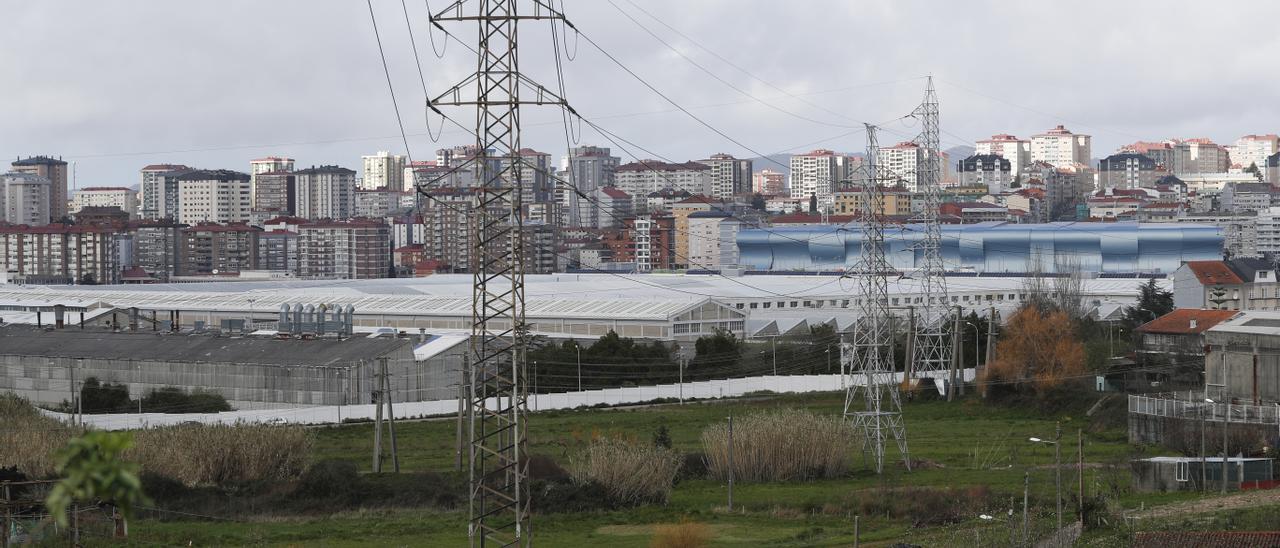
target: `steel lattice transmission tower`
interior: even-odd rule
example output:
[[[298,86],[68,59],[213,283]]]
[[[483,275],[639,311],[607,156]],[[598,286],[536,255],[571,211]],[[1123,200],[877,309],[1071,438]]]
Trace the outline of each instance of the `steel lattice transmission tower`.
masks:
[[[863,438],[863,450],[873,456],[877,474],[883,471],[886,438],[891,435],[896,442],[905,462],[909,464],[906,434],[901,412],[901,403],[898,384],[894,378],[893,334],[891,329],[887,277],[893,270],[885,257],[883,217],[884,193],[876,163],[878,147],[875,126],[867,124],[868,145],[861,188],[862,202],[858,213],[862,232],[859,259],[851,273],[858,285],[857,301],[860,313],[854,328],[853,342],[841,345],[842,372],[845,376],[846,396],[843,412]],[[857,410],[858,399],[864,400],[863,409]]]
[[[471,21],[478,22],[477,71],[432,100],[428,108],[439,106],[475,107],[477,153],[471,160],[478,187],[472,212],[473,302],[470,372],[470,518],[468,533],[472,545],[521,546],[530,544],[528,496],[526,481],[527,461],[523,457],[527,427],[523,416],[527,406],[525,297],[520,169],[520,106],[529,104],[566,106],[563,99],[523,75],[519,69],[517,28],[520,20],[564,18],[562,14],[540,0],[534,0],[526,14],[518,12],[519,0],[458,0],[430,17],[433,25],[440,21]]]
[[[914,245],[917,269],[913,276],[918,282],[923,304],[919,307],[913,346],[913,373],[945,371],[950,368],[954,352],[947,327],[951,311],[942,253],[942,239],[938,213],[941,202],[941,157],[939,127],[939,106],[931,75],[928,79],[924,100],[912,114],[921,122],[921,131],[916,142],[922,153],[921,164],[917,170],[917,192],[924,197],[923,210],[912,220],[923,226],[923,237]]]

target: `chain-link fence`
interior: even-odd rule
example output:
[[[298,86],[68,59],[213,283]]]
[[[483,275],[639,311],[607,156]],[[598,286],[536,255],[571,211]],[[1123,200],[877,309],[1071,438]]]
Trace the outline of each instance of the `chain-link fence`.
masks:
[[[0,546],[47,545],[59,540],[78,546],[101,544],[101,540],[125,536],[125,522],[113,506],[98,504],[76,504],[68,508],[66,526],[60,526],[49,512],[44,501],[56,481],[50,480],[0,482]]]

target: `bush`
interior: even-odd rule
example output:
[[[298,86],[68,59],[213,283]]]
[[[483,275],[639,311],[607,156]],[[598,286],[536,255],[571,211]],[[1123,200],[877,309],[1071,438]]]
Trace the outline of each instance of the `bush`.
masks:
[[[55,476],[55,464],[54,454],[78,433],[78,429],[42,414],[25,399],[11,394],[0,394],[0,439],[0,467],[11,467],[31,478],[50,478]]]
[[[312,443],[312,435],[300,426],[280,426],[253,424],[219,425],[188,424],[137,431],[135,438],[138,444],[126,455],[141,464],[142,470],[176,479],[189,486],[216,486],[224,488],[241,488],[253,483],[296,478],[304,471]]]
[[[839,477],[847,471],[850,458],[857,446],[857,437],[853,429],[842,417],[816,415],[808,411],[788,409],[753,413],[734,420],[733,445],[733,467],[735,480],[753,482],[792,481]],[[722,480],[728,477],[729,463],[728,423],[720,423],[703,430],[702,441],[706,451],[707,465],[712,476]]]
[[[536,512],[556,512],[571,513],[604,511],[617,509],[620,505],[603,485],[593,481],[581,484],[570,481],[551,481],[534,479],[529,483],[531,509]]]
[[[677,481],[681,481],[705,478],[708,473],[707,458],[704,453],[686,453],[682,455],[682,462],[677,477]]]
[[[711,532],[705,523],[685,522],[678,524],[660,524],[654,526],[654,535],[650,544],[651,548],[697,548],[707,545],[711,538]]]
[[[578,455],[570,460],[570,474],[574,482],[580,485],[592,482],[598,483],[605,488],[612,497],[623,503],[632,504],[650,501],[665,502],[668,498],[681,463],[679,453],[669,449],[612,439],[600,439],[594,441]]]
[[[297,483],[295,494],[308,498],[323,499],[338,496],[344,496],[355,488],[360,478],[356,465],[350,461],[324,460],[313,464],[302,474]]]
[[[150,391],[142,400],[143,412],[180,413],[208,413],[228,411],[232,409],[223,396],[217,393],[196,390],[188,394],[178,387],[166,387]]]

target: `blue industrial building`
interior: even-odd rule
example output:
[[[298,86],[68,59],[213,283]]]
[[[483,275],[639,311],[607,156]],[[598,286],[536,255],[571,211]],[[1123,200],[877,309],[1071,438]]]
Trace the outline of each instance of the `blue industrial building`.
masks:
[[[1038,262],[1040,271],[1051,273],[1061,268],[1104,274],[1169,274],[1186,261],[1222,259],[1224,238],[1218,228],[1199,224],[1119,222],[1111,223],[1063,222],[1041,224],[987,223],[942,226],[942,254],[949,271],[1012,274],[1034,271]],[[736,237],[741,264],[750,270],[779,272],[794,271],[840,271],[855,265],[860,252],[861,232],[858,223],[843,225],[803,225],[741,230]],[[915,246],[923,237],[923,224],[885,227],[886,256],[895,269],[908,270],[922,266],[923,258]]]

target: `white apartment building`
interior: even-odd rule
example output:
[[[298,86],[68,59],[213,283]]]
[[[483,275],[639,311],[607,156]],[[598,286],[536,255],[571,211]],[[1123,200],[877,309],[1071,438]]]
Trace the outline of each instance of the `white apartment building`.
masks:
[[[141,174],[139,206],[139,216],[144,219],[177,219],[179,205],[177,176],[192,169],[188,166],[173,164],[152,164],[141,169]]]
[[[890,181],[886,184],[890,186],[904,186],[912,192],[918,191],[918,173],[925,169],[926,155],[925,149],[912,142],[903,142],[892,146],[879,148],[877,156],[877,169],[879,177],[893,177],[897,180]],[[939,181],[941,182],[946,171],[945,159],[939,157]]]
[[[791,198],[806,201],[812,196],[816,196],[820,207],[833,204],[834,194],[839,182],[848,176],[847,170],[848,160],[830,150],[818,149],[805,154],[791,156],[788,186]]]
[[[977,141],[975,145],[975,155],[999,155],[1009,161],[1011,176],[1015,179],[1023,174],[1026,167],[1031,161],[1031,146],[1030,141],[1024,140],[1008,134],[996,134],[989,139]]]
[[[717,198],[728,199],[735,195],[747,192],[752,181],[752,160],[739,160],[728,154],[719,153],[713,155],[709,158],[698,162],[710,167],[710,195]]]
[[[52,187],[52,183],[49,178],[29,173],[9,172],[0,177],[0,220],[17,225],[42,226],[49,224],[51,214],[50,210]]]
[[[393,155],[386,151],[379,151],[374,155],[362,156],[363,173],[359,189],[368,190],[380,190],[384,189],[397,192],[405,190],[404,181],[404,171],[407,157],[403,155]]]
[[[355,212],[355,171],[337,166],[325,165],[295,171],[295,215],[301,218],[313,220],[324,219],[342,220],[352,217]]]
[[[116,207],[129,214],[131,219],[138,217],[138,194],[131,189],[123,187],[87,187],[76,191],[72,201],[71,213],[75,214],[85,207]]]
[[[1280,254],[1280,207],[1271,207],[1258,212],[1256,220],[1256,251],[1260,254],[1267,253]]]
[[[688,268],[693,269],[702,269],[717,270],[738,264],[737,236],[742,224],[727,212],[712,210],[692,213],[688,217]]]
[[[668,163],[655,160],[646,160],[617,166],[615,174],[616,187],[632,197],[643,196],[669,188],[678,191],[684,191],[694,195],[708,196],[713,192],[712,183],[712,167],[698,162]]]
[[[960,186],[968,187],[973,186],[984,186],[990,194],[1000,194],[1008,191],[1014,179],[1012,168],[1012,162],[1002,156],[987,153],[985,154],[975,154],[958,162],[957,167]]]
[[[257,204],[258,178],[258,174],[269,173],[276,173],[291,172],[294,168],[294,160],[290,158],[271,156],[255,159],[250,161],[251,200]]]
[[[1043,133],[1032,136],[1030,146],[1030,161],[1042,161],[1060,167],[1075,163],[1087,165],[1091,164],[1091,136],[1072,133],[1061,124]]]
[[[1234,144],[1228,147],[1228,152],[1232,163],[1237,164],[1243,168],[1247,168],[1251,165],[1255,165],[1260,169],[1266,167],[1267,159],[1272,155],[1280,151],[1280,137],[1275,134],[1267,134],[1265,135],[1246,135],[1236,140]]]
[[[379,219],[393,215],[399,209],[401,192],[383,189],[377,190],[357,189],[354,194],[353,217]]]
[[[178,192],[178,222],[191,225],[207,222],[222,223],[247,223],[250,219],[250,213],[252,208],[250,175],[244,173],[228,170],[192,170],[177,176]]]

